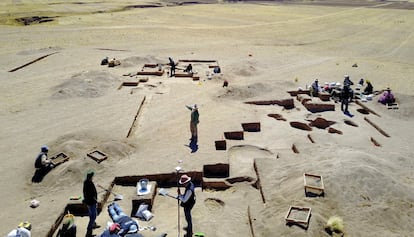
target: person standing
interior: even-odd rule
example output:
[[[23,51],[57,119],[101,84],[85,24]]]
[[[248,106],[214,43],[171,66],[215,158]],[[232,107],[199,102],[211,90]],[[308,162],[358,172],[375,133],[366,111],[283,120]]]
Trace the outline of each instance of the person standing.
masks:
[[[349,101],[351,98],[351,90],[348,84],[345,84],[341,92],[341,110],[345,113],[349,113],[348,108]]]
[[[170,65],[171,66],[170,69],[170,77],[175,76],[175,71],[176,67],[175,63],[171,57],[169,57]]]
[[[187,108],[191,111],[190,126],[191,137],[191,141],[197,143],[198,137],[197,124],[198,126],[199,120],[199,115],[198,108],[196,104],[192,105],[194,106],[190,106],[186,105]]]
[[[180,205],[184,208],[184,212],[187,224],[187,227],[185,227],[186,233],[183,237],[190,237],[193,235],[192,220],[191,211],[194,206],[196,201],[195,190],[195,186],[188,175],[182,175],[179,180],[179,184],[185,186],[185,190],[184,194],[181,194],[180,188],[178,188],[178,195],[176,198],[181,202]]]
[[[84,198],[83,203],[87,205],[88,208],[89,220],[87,228],[86,237],[93,237],[92,233],[94,228],[99,228],[99,227],[95,222],[97,215],[97,191],[95,185],[93,181],[93,177],[95,173],[92,169],[87,172],[86,178],[83,185],[83,194]]]

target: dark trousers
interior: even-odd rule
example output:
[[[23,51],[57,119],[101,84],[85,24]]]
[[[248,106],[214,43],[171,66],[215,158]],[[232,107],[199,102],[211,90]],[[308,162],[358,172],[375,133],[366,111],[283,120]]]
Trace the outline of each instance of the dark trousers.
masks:
[[[192,218],[191,213],[192,207],[184,207],[184,210],[185,218],[187,222],[187,232],[186,236],[189,237],[191,237],[193,235],[192,222]]]
[[[345,112],[348,112],[348,106],[349,100],[347,99],[342,99],[341,104],[341,110]]]
[[[92,204],[94,205],[88,205],[89,222],[88,223],[86,236],[92,236],[93,226],[94,226],[97,215],[97,204]]]

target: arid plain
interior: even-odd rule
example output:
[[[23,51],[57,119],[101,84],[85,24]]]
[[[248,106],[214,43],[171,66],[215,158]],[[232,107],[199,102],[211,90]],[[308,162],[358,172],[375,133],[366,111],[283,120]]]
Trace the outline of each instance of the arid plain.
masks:
[[[26,220],[32,223],[32,237],[45,236],[72,196],[82,195],[82,183],[86,171],[91,168],[97,171],[95,182],[107,187],[116,176],[141,175],[173,172],[177,164],[187,171],[202,171],[205,164],[230,164],[229,179],[242,180],[223,191],[197,189],[197,203],[193,211],[194,229],[212,237],[237,236],[328,236],[324,229],[329,217],[336,215],[344,219],[345,236],[408,237],[414,232],[414,185],[412,137],[414,130],[414,26],[413,2],[361,1],[330,1],[309,4],[282,2],[232,2],[112,1],[14,0],[0,2],[0,111],[1,193],[0,233],[3,237],[20,222]],[[322,82],[342,82],[345,73],[356,83],[361,78],[370,80],[377,91],[391,86],[399,104],[399,110],[388,110],[374,100],[363,103],[379,115],[359,113],[360,105],[350,103],[351,118],[341,113],[339,104],[335,104],[335,111],[312,113],[287,92],[310,84],[317,78]],[[122,82],[141,79],[124,75],[140,71],[144,64],[167,64],[169,56],[177,60],[216,60],[223,71],[220,75],[207,76],[213,71],[203,63],[193,63],[200,80],[151,76],[135,88],[119,87]],[[166,233],[170,236],[177,235],[177,206],[173,199],[156,195],[153,210],[154,218],[148,223],[139,221],[142,226],[154,225],[158,231],[141,231],[145,237]],[[34,160],[43,144],[49,145],[51,155],[62,152],[70,156],[70,160],[55,168],[39,183],[32,183]],[[312,213],[308,229],[286,225],[285,216],[290,206],[312,207]],[[215,141],[223,139],[223,132],[241,130],[240,123],[260,122],[261,130],[255,133],[245,132],[243,140],[227,140],[227,150],[215,150]],[[184,106],[197,103],[200,111],[198,150],[192,153],[188,146],[190,113]],[[305,197],[303,173],[321,174],[325,185],[325,197]],[[335,122],[331,127],[343,132],[339,134],[314,127],[309,132],[291,127],[289,122],[296,121],[306,123],[318,117]],[[243,103],[249,101],[280,100],[294,98],[296,108],[286,109],[278,105],[262,106]],[[46,16],[53,20],[40,24],[20,25],[13,19],[32,16]],[[99,164],[85,156],[94,149],[106,152],[108,159]],[[105,56],[121,60],[121,65],[113,68],[99,65]],[[84,236],[87,217],[77,217],[78,236]],[[102,227],[110,220],[105,208],[97,218]],[[51,55],[20,69],[10,71],[47,54]],[[142,101],[142,107],[131,134],[127,136]],[[131,201],[126,198],[119,203],[130,211]],[[386,133],[386,137],[367,122],[366,117]],[[31,199],[40,200],[40,207],[29,208]],[[115,191],[126,194],[132,190],[116,186]],[[267,114],[279,114],[286,121],[273,119]],[[228,87],[222,88],[223,80],[230,82]],[[350,126],[343,122],[349,120],[358,126]],[[182,214],[181,226],[186,225]],[[103,227],[94,233],[103,232]]]

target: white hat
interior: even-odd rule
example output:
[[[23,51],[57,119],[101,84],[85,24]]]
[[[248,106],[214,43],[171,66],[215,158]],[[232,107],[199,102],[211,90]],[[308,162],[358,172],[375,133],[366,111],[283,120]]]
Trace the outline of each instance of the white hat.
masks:
[[[187,175],[182,175],[179,181],[179,184],[185,184],[189,182],[190,180],[191,182],[191,177],[190,177]]]

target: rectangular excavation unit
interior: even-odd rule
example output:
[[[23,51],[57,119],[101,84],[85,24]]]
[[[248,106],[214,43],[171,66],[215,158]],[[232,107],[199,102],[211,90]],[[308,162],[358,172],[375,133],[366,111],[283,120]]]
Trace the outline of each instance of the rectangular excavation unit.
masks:
[[[215,146],[216,150],[226,150],[226,140],[219,140],[215,141]]]
[[[100,163],[108,158],[106,154],[100,151],[96,150],[94,151],[93,151],[87,154],[87,156],[94,160],[98,163]]]
[[[260,122],[254,122],[250,123],[243,123],[241,124],[243,129],[243,131],[250,132],[260,132],[261,128],[261,126]]]
[[[203,176],[206,178],[228,178],[229,176],[229,164],[217,163],[219,164],[204,165],[203,168]]]
[[[164,74],[164,70],[161,65],[162,64],[144,64],[144,65],[141,70],[137,72],[137,75],[147,75],[162,76]]]
[[[231,132],[224,132],[224,137],[229,140],[243,140],[244,138],[244,132],[242,131],[235,131]]]
[[[118,88],[119,91],[122,87],[126,86],[130,87],[134,87],[138,86],[139,82],[122,82],[120,86]]]
[[[308,227],[311,214],[311,208],[307,207],[290,206],[285,218],[286,222],[287,225],[291,225],[295,224],[304,227],[306,230]]]
[[[324,194],[324,186],[323,177],[319,175],[304,173],[304,183],[305,195],[308,196],[323,196]]]

